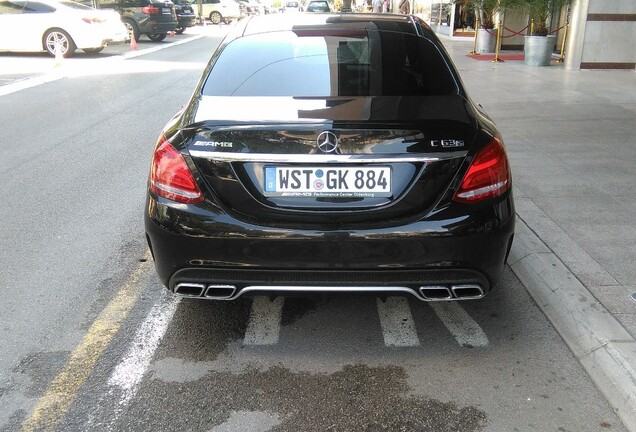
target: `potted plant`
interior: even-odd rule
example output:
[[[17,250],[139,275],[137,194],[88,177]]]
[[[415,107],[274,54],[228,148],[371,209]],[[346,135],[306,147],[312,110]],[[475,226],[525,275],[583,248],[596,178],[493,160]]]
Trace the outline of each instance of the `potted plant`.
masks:
[[[473,11],[478,19],[479,28],[476,29],[477,33],[477,44],[476,49],[477,53],[491,53],[495,51],[497,38],[495,30],[495,24],[496,14],[503,9],[508,0],[457,0],[457,4]]]
[[[475,30],[478,32],[477,37],[477,46],[476,51],[479,53],[491,53],[495,51],[497,39],[495,28],[495,16],[499,11],[501,5],[499,0],[474,0],[475,12],[479,22],[479,28]]]
[[[527,13],[534,24],[532,34],[525,36],[524,53],[524,63],[528,65],[537,66],[549,66],[551,57],[555,47],[556,39],[556,35],[550,35],[550,30],[547,23],[549,18],[559,13],[563,7],[570,4],[572,0],[514,0],[514,6],[523,12]]]

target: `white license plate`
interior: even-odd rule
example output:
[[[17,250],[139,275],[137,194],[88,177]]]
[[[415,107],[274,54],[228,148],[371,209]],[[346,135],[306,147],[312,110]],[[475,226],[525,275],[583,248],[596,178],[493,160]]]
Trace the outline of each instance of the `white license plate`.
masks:
[[[392,196],[391,167],[387,166],[362,167],[352,166],[343,167],[333,166],[308,167],[266,166],[264,170],[264,196],[299,197],[387,197]]]
[[[162,13],[165,14],[170,14],[171,12],[171,8],[162,8]]]

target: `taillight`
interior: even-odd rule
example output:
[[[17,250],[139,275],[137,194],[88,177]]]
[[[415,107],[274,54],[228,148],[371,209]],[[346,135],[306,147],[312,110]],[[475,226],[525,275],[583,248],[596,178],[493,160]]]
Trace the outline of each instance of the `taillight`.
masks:
[[[82,18],[82,22],[83,21],[88,24],[96,23],[100,23],[104,22],[104,20],[99,18]]]
[[[159,196],[181,203],[197,203],[203,201],[204,198],[183,156],[163,137],[162,137],[155,151],[151,168],[150,183],[150,190]]]
[[[147,5],[142,8],[143,13],[149,15],[153,15],[160,14],[160,8],[157,7],[153,5]]]
[[[499,136],[495,137],[476,155],[463,179],[459,188],[455,194],[454,200],[463,203],[476,203],[488,198],[496,197],[507,191],[510,187],[510,172],[505,150]]]

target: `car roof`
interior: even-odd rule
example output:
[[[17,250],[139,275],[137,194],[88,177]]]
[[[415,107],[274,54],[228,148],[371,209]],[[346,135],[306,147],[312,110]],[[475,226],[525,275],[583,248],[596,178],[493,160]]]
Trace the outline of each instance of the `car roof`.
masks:
[[[273,32],[302,30],[307,32],[315,30],[319,36],[325,30],[367,31],[371,29],[395,31],[414,34],[420,34],[424,27],[429,28],[424,22],[416,22],[414,17],[407,15],[390,14],[329,13],[325,14],[300,14],[293,16],[282,14],[256,15],[238,22],[234,37]]]

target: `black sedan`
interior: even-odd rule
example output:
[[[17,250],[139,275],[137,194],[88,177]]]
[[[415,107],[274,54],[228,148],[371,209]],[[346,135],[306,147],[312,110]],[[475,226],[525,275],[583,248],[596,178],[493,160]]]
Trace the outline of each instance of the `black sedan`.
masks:
[[[513,238],[515,212],[512,197],[511,175],[503,142],[492,121],[470,100],[447,53],[429,27],[414,15],[314,14],[287,16],[283,14],[247,18],[234,27],[213,55],[189,103],[166,126],[157,142],[151,166],[145,218],[147,238],[161,282],[177,295],[226,301],[250,294],[297,294],[344,292],[411,295],[421,300],[479,299],[499,281]]]

